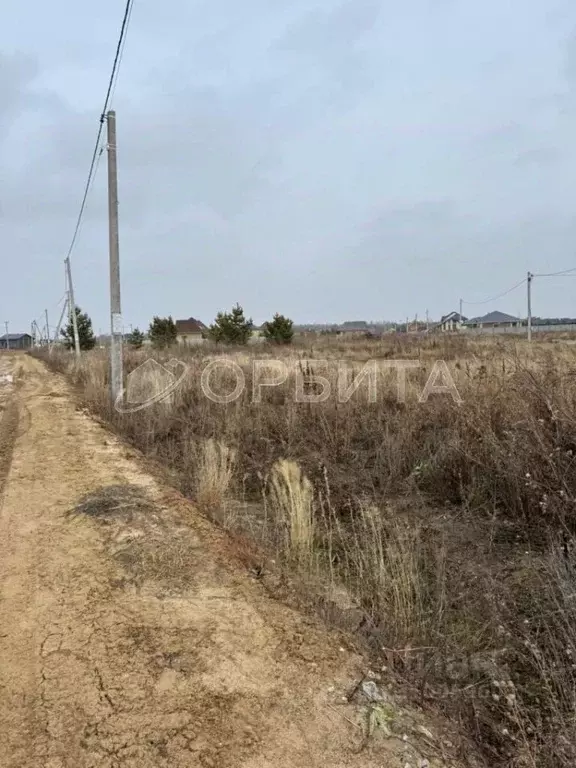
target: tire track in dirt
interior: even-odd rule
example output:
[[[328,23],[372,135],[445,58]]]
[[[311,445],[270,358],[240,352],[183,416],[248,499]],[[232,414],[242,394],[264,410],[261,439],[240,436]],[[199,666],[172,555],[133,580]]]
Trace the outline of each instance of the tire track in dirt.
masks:
[[[15,442],[18,435],[20,416],[15,396],[13,378],[14,358],[3,353],[0,359],[0,512],[2,507],[2,502],[5,483],[10,470]],[[12,377],[12,382],[3,377],[7,374]]]
[[[0,361],[0,513],[2,508],[3,493],[6,480],[10,471],[15,444],[18,437],[22,436],[30,426],[31,416],[29,409],[25,401],[18,402],[17,393],[22,384],[22,362],[23,356],[19,354],[7,356],[4,354]],[[2,376],[7,373],[12,376],[12,382],[1,382]]]
[[[10,469],[15,441],[18,433],[19,415],[18,408],[14,399],[10,398],[7,403],[0,404],[0,510],[1,506],[5,484]]]

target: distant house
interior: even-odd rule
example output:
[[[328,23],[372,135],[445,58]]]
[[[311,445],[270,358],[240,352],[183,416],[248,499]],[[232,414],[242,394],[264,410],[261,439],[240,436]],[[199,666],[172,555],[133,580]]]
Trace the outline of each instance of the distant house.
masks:
[[[177,342],[190,345],[202,344],[205,338],[205,335],[208,330],[207,326],[201,321],[191,317],[191,318],[184,320],[176,320],[175,322],[177,334]]]
[[[347,321],[342,323],[339,327],[339,331],[343,333],[347,332],[352,333],[364,332],[368,330],[368,322],[361,320],[356,321]]]
[[[0,349],[16,349],[21,350],[30,348],[32,345],[32,335],[25,333],[8,333],[0,337]]]
[[[372,336],[376,334],[375,328],[365,321],[361,320],[357,321],[346,321],[336,328],[338,334],[349,336]]]
[[[494,311],[483,316],[474,318],[464,322],[462,326],[466,329],[490,329],[494,330],[501,329],[521,327],[523,323],[522,319],[498,311]]]
[[[435,331],[448,332],[460,330],[465,322],[467,322],[467,318],[461,315],[457,312],[453,311],[441,318],[440,322],[435,325],[433,329]]]
[[[265,327],[263,323],[262,325],[254,325],[252,329],[251,335],[249,339],[249,343],[265,342],[266,338],[264,334]]]

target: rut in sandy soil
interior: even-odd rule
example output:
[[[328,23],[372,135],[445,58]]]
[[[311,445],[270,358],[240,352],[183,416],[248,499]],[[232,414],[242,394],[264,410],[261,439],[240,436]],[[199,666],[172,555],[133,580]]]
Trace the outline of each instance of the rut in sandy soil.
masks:
[[[13,370],[14,366],[11,357],[0,358],[0,500],[1,500],[6,479],[10,469],[14,445],[18,434],[19,420],[19,410],[15,400],[13,383],[14,379]]]
[[[14,445],[18,431],[19,415],[17,406],[13,398],[7,399],[4,403],[0,402],[0,499],[1,499],[8,474],[10,469]]]
[[[73,405],[63,381],[30,357],[21,357],[22,383],[13,393],[17,413],[26,417],[26,430],[8,421],[6,442],[15,442],[0,513],[0,725],[3,736],[0,768],[278,768],[392,768],[457,765],[447,760],[446,745],[422,715],[401,706],[379,686],[386,700],[377,705],[342,699],[366,669],[362,659],[347,649],[346,640],[268,598],[261,586],[235,565],[229,541],[202,518],[179,494],[162,486],[143,470],[138,457]]]

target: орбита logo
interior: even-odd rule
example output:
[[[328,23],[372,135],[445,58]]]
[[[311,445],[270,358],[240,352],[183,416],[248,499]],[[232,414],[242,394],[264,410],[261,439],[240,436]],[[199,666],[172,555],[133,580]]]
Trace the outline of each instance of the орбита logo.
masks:
[[[132,413],[143,409],[157,403],[172,404],[174,391],[180,386],[188,370],[188,366],[180,360],[172,359],[164,365],[151,358],[149,358],[127,376],[127,387],[121,391],[115,402],[115,409],[121,413]]]

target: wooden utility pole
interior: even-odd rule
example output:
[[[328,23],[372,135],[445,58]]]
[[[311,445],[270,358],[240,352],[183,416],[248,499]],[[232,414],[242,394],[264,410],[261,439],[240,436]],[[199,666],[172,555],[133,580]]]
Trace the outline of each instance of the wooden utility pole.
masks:
[[[528,270],[527,277],[527,339],[530,343],[532,339],[532,320],[531,297],[531,283],[533,278],[533,274]]]
[[[74,296],[72,276],[70,262],[70,258],[65,259],[68,282],[68,306],[73,330],[75,354],[79,359],[80,355],[80,345],[77,320],[76,307]]]
[[[110,285],[111,327],[110,362],[110,378],[112,403],[114,404],[122,391],[123,380],[122,359],[122,339],[123,330],[121,310],[118,209],[117,170],[116,111],[108,111],[107,118],[108,184]]]

